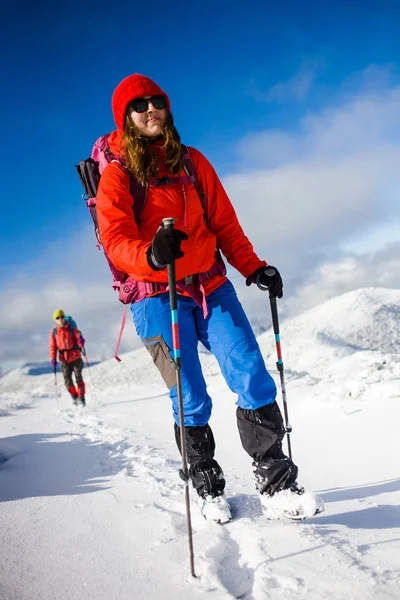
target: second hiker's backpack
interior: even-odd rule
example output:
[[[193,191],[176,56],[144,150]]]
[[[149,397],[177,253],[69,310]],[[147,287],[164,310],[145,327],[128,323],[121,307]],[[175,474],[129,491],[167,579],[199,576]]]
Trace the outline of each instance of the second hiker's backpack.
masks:
[[[76,327],[77,329],[77,325],[74,319],[73,320],[71,316],[65,316],[65,323],[63,324],[68,324],[71,334],[73,334],[73,328]],[[54,328],[53,331],[54,336],[56,336],[56,328]],[[81,333],[78,329],[78,331],[81,336]]]
[[[96,208],[96,197],[101,174],[109,162],[115,161],[126,168],[124,161],[121,157],[113,155],[110,149],[108,141],[110,133],[100,137],[94,144],[91,155],[88,159],[80,161],[79,165],[74,165],[77,171],[85,192],[83,196],[89,209],[93,222],[99,250],[101,242],[98,224]],[[178,182],[193,183],[199,195],[202,204],[206,222],[206,215],[204,197],[197,180],[195,167],[187,147],[182,144],[186,177],[166,177],[150,181],[150,185],[165,185]],[[113,279],[112,287],[119,292],[119,300],[124,304],[128,304],[135,300],[135,289],[131,282],[129,275],[116,268],[104,251]],[[140,218],[147,196],[148,186],[140,184],[129,170],[130,190],[134,200],[133,210],[136,223],[140,223]],[[225,269],[221,256],[217,257],[221,262],[221,269]]]

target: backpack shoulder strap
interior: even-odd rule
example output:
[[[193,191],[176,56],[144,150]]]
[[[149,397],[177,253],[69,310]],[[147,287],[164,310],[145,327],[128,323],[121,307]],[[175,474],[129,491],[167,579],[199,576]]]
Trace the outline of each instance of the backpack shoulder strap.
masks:
[[[188,147],[182,144],[182,148],[184,159],[184,167],[187,174],[193,177],[193,183],[198,194],[200,199],[203,210],[205,221],[208,226],[206,204],[207,197],[201,188],[197,177],[197,173],[196,168],[194,164]]]
[[[138,182],[134,175],[128,169],[128,173],[130,185],[130,192],[134,201],[133,208],[136,225],[140,223],[140,218],[147,198],[148,186],[142,184]]]
[[[72,337],[74,340],[74,328],[76,328],[78,332],[79,335],[81,335],[81,333],[79,329],[78,328],[77,324],[74,319],[70,316],[67,316],[66,319],[69,325],[69,329]],[[74,349],[79,347],[75,344]]]

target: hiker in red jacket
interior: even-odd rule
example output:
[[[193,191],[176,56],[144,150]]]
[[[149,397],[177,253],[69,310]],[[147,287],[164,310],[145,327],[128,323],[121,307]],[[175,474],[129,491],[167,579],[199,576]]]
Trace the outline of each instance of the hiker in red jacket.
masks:
[[[231,518],[230,507],[224,495],[225,481],[221,467],[214,457],[215,443],[209,423],[212,403],[202,371],[198,350],[199,341],[215,355],[227,384],[237,396],[237,422],[242,445],[252,459],[257,487],[267,516],[299,518],[312,515],[320,509],[322,502],[297,484],[297,467],[282,449],[285,426],[276,400],[276,386],[266,368],[257,341],[232,284],[227,278],[220,250],[229,263],[241,273],[248,286],[259,281],[275,297],[281,298],[283,286],[279,271],[259,258],[242,229],[232,204],[211,164],[197,149],[184,147],[175,127],[168,96],[152,79],[135,73],[124,79],[115,89],[112,99],[112,108],[117,129],[108,139],[112,159],[102,173],[97,193],[97,216],[101,239],[108,260],[132,280],[134,295],[131,300],[131,310],[137,333],[152,356],[169,389],[175,423],[175,439],[180,450],[180,436],[176,372],[171,363],[172,335],[167,266],[176,261],[181,360],[181,374],[186,446],[191,480],[198,494],[202,513],[206,519],[224,522]],[[146,189],[145,200],[138,224],[135,219],[135,192],[131,185],[133,178]],[[174,229],[159,227],[165,217],[176,218]],[[186,170],[185,153],[190,155],[197,177]]]
[[[80,404],[85,406],[85,384],[82,377],[83,362],[81,356],[81,348],[84,347],[85,341],[81,333],[77,328],[75,323],[69,316],[67,319],[63,310],[59,309],[53,312],[53,319],[55,323],[55,327],[50,331],[49,341],[50,351],[50,360],[55,370],[57,363],[57,351],[59,354],[59,358],[66,388],[71,395],[74,405]],[[72,378],[73,372],[75,376],[77,386],[76,388]]]

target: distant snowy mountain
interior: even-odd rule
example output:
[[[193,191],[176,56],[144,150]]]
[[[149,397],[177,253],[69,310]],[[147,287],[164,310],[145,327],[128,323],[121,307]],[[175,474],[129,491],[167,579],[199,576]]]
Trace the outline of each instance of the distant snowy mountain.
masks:
[[[328,365],[339,359],[347,357],[358,351],[379,351],[384,354],[400,352],[399,334],[400,328],[400,290],[381,288],[362,288],[336,297],[295,317],[285,320],[281,325],[282,352],[286,369],[302,374],[308,373],[318,377],[323,376]],[[275,353],[274,338],[270,330],[258,338],[268,365],[274,361]]]
[[[252,314],[248,315],[252,328],[256,336],[257,337],[258,337],[269,329],[269,324],[271,319],[266,320],[265,316],[261,317],[255,316],[257,315],[250,315]]]
[[[295,317],[282,321],[280,328],[285,369],[288,377],[310,376],[318,380],[322,377],[326,377],[332,363],[360,351],[378,351],[384,354],[400,352],[399,336],[400,326],[400,290],[381,288],[362,288],[334,298]],[[125,390],[137,385],[147,385],[154,384],[163,386],[163,382],[148,353],[143,347],[121,355],[123,361],[119,363],[113,358],[98,364],[93,364],[87,377],[95,377],[97,384],[102,391],[111,392],[117,387]],[[51,367],[45,364],[29,363],[8,373],[0,379],[0,393],[54,393],[54,379],[48,377],[52,371]],[[257,337],[268,367],[271,372],[275,370],[276,354],[274,332],[270,329]],[[208,353],[201,353],[201,358],[206,378],[220,374],[218,365],[213,356]],[[62,385],[62,375],[58,373],[59,384]],[[90,339],[87,345],[90,352]]]

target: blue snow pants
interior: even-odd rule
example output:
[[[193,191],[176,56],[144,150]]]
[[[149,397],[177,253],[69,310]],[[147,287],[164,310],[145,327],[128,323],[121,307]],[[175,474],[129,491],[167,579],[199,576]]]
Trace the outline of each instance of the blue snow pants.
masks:
[[[276,395],[276,386],[266,367],[253,331],[230,281],[227,281],[207,297],[208,315],[204,320],[203,310],[190,298],[177,294],[181,363],[181,375],[185,422],[185,427],[203,426],[208,423],[212,408],[212,401],[207,391],[198,353],[198,341],[214,354],[229,388],[238,395],[237,404],[240,408],[254,410],[274,402]],[[156,296],[148,297],[130,306],[137,333],[149,351],[164,380],[169,388],[175,422],[179,425],[176,372],[171,365],[171,355],[173,346],[169,294],[165,293]]]

